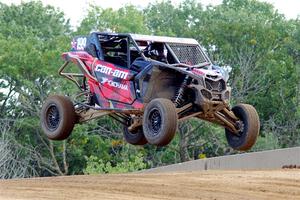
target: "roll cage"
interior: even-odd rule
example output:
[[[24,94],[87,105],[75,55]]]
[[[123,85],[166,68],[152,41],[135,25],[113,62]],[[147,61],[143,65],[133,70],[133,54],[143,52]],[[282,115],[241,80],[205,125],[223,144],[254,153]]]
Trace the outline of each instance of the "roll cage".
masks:
[[[115,33],[92,32],[89,36],[79,36],[74,38],[72,44],[72,51],[79,51],[84,50],[98,59],[113,63],[126,68],[130,69],[133,62],[138,58],[149,61],[159,62],[159,65],[166,66],[171,66],[175,67],[179,66],[188,67],[197,67],[210,66],[211,62],[210,60],[196,40],[188,38],[165,37],[122,33],[119,34]],[[154,43],[163,45],[166,56],[166,62],[150,57],[147,53],[149,50],[149,46]]]

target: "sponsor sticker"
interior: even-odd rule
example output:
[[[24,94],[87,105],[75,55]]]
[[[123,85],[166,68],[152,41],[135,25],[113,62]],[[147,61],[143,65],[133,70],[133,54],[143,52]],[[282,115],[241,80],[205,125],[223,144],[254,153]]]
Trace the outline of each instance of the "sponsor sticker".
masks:
[[[124,90],[128,90],[128,85],[122,84],[121,83],[110,80],[108,78],[102,77],[102,79],[101,84],[105,84],[106,83],[111,86],[117,88]]]
[[[127,79],[129,73],[121,70],[115,69],[115,70],[110,67],[105,66],[100,64],[98,64],[97,66],[96,64],[95,71],[105,74],[119,78],[123,79]]]

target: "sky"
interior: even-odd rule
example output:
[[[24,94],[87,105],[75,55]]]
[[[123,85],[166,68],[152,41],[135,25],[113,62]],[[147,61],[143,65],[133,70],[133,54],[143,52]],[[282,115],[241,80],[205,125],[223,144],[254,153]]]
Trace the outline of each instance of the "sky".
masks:
[[[88,8],[90,4],[100,6],[106,8],[113,7],[111,8],[117,9],[127,4],[131,4],[136,6],[142,8],[146,7],[150,2],[156,2],[156,0],[41,0],[45,5],[48,4],[57,7],[65,13],[66,17],[70,19],[71,24],[73,27],[77,26],[84,17]],[[283,14],[289,19],[300,17],[300,0],[259,0],[264,1],[273,4],[275,8],[278,12]],[[204,5],[210,4],[215,5],[220,4],[223,0],[197,0]],[[8,4],[20,4],[21,1],[27,2],[28,0],[0,0],[0,2]],[[171,0],[174,4],[178,4],[183,0]]]

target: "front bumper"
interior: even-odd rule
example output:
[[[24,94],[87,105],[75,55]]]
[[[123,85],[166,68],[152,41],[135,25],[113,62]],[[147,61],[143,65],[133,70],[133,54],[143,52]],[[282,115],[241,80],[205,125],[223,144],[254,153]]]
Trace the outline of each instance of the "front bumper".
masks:
[[[230,97],[231,93],[231,88],[225,86],[225,89],[218,91],[211,90],[206,87],[205,86],[200,84],[196,85],[193,84],[189,86],[194,90],[195,94],[195,98],[194,103],[200,107],[204,114],[213,114],[218,111],[222,110],[224,108],[229,106]]]

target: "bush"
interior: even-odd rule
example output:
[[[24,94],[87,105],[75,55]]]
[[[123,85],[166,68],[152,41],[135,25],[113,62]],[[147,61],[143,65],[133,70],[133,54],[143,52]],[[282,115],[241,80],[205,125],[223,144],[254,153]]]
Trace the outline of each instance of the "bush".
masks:
[[[114,173],[122,173],[131,172],[139,170],[145,169],[147,165],[144,163],[142,154],[140,153],[136,155],[138,156],[133,157],[133,159],[126,158],[121,162],[120,162],[115,165],[111,162],[106,162],[106,163],[101,159],[95,156],[86,157],[87,162],[87,166],[85,170],[84,169],[84,174],[93,174]]]

